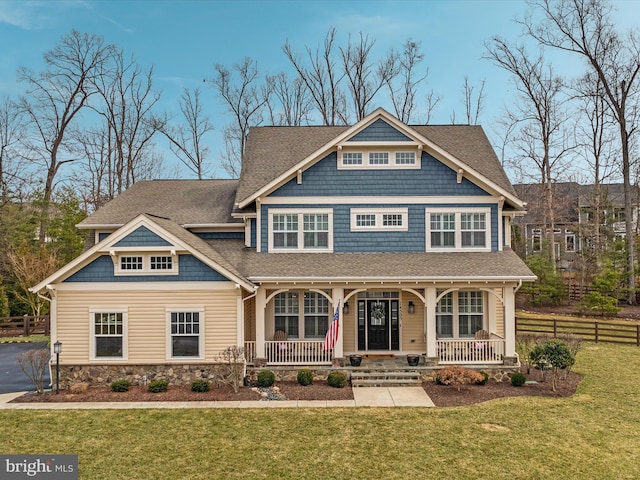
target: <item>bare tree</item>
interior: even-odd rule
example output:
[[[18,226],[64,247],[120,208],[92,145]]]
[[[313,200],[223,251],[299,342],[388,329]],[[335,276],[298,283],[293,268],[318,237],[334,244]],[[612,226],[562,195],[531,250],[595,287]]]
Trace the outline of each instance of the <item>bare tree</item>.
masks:
[[[408,39],[404,44],[402,54],[397,56],[398,66],[398,74],[395,78],[399,79],[399,86],[395,87],[392,77],[387,82],[391,99],[397,118],[406,124],[411,123],[414,112],[416,108],[416,94],[418,85],[424,81],[428,75],[428,68],[424,68],[424,74],[417,72],[419,65],[424,59],[424,54],[420,51],[421,43]]]
[[[350,37],[346,48],[340,48],[342,63],[349,87],[352,102],[357,122],[367,116],[369,106],[375,96],[382,87],[392,81],[398,73],[397,58],[396,54],[392,51],[379,60],[375,67],[371,60],[371,51],[376,42],[368,36],[359,33],[359,41],[352,42]]]
[[[635,261],[635,242],[633,212],[633,193],[631,185],[632,162],[630,148],[633,136],[638,126],[638,89],[640,66],[640,40],[637,31],[631,31],[623,37],[617,31],[611,15],[611,5],[604,0],[534,0],[529,3],[545,16],[539,23],[530,16],[523,22],[527,29],[529,35],[544,45],[580,55],[587,61],[589,68],[600,81],[609,110],[616,122],[620,140],[626,216],[625,220],[627,259],[627,270],[628,304],[636,304]]]
[[[233,120],[230,126],[226,127],[223,131],[226,149],[223,153],[222,165],[225,171],[234,178],[238,178],[242,164],[249,127],[261,125],[266,105],[270,98],[270,90],[259,85],[259,77],[258,62],[246,57],[242,62],[234,65],[232,71],[220,64],[215,65],[215,75],[210,81],[227,108],[227,111],[233,115]],[[234,83],[234,72],[239,76],[239,83]]]
[[[432,90],[425,96],[426,106],[426,113],[425,124],[429,124],[431,120],[432,115],[437,106],[442,99],[443,98]]]
[[[522,158],[534,162],[540,175],[540,181],[544,187],[546,220],[544,224],[549,226],[549,257],[555,267],[554,229],[555,219],[553,188],[554,177],[563,157],[567,151],[565,134],[562,129],[565,118],[560,109],[562,103],[561,94],[563,85],[561,79],[553,74],[551,67],[545,65],[542,54],[533,59],[523,46],[512,46],[500,37],[494,37],[486,47],[488,58],[514,76],[516,88],[521,101],[517,104],[518,112],[510,114],[519,120],[520,126],[516,144]]]
[[[325,37],[322,52],[318,46],[313,52],[311,48],[306,47],[306,51],[310,65],[309,67],[305,67],[301,58],[293,52],[288,40],[283,47],[283,51],[308,89],[315,105],[322,118],[323,124],[333,126],[347,123],[347,114],[345,97],[340,85],[345,75],[337,66],[333,54],[333,49],[336,32],[335,28],[330,28]]]
[[[272,93],[273,93],[272,100],[266,104],[269,114],[270,123],[273,125],[290,126],[299,126],[305,124],[309,120],[312,109],[312,102],[309,91],[301,78],[297,77],[290,82],[285,73],[282,72],[274,76],[267,76],[267,82]]]
[[[13,197],[14,193],[18,192],[21,188],[22,183],[26,181],[28,173],[25,165],[23,165],[23,158],[20,152],[25,128],[24,121],[22,113],[16,104],[7,97],[0,101],[0,208]]]
[[[204,143],[204,136],[214,129],[209,117],[203,113],[202,104],[200,97],[201,91],[197,88],[191,91],[185,87],[178,104],[185,124],[178,126],[171,126],[167,123],[160,130],[170,142],[170,149],[183,164],[201,180],[210,173],[205,163],[211,150]]]
[[[34,131],[31,147],[34,161],[43,163],[45,170],[45,174],[42,219],[40,223],[40,240],[44,241],[47,212],[57,175],[64,164],[78,160],[72,154],[72,150],[65,142],[68,133],[76,119],[87,105],[89,98],[97,93],[95,86],[96,80],[104,74],[105,65],[113,50],[113,46],[105,44],[102,37],[72,30],[51,50],[44,54],[46,69],[38,74],[22,67],[18,73],[18,78],[28,84],[26,96],[21,98],[20,103],[21,108],[27,115]]]

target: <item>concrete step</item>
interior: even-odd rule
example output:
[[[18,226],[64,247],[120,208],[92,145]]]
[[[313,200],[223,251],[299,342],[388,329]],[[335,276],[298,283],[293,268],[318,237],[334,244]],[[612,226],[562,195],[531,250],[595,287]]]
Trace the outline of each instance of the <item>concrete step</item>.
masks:
[[[422,383],[420,374],[418,372],[400,371],[377,371],[373,372],[352,372],[351,377],[351,383],[353,387],[378,386],[386,387],[395,386],[414,386],[419,385]]]

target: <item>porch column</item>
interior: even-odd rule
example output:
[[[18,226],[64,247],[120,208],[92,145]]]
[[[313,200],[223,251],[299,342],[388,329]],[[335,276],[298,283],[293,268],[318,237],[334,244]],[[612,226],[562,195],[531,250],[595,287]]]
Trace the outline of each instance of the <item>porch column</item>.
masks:
[[[256,296],[256,309],[255,313],[256,329],[256,358],[265,358],[266,353],[265,350],[265,322],[266,300],[266,288],[261,285],[258,289]]]
[[[425,328],[427,352],[427,358],[437,358],[436,329],[436,305],[437,291],[435,286],[429,286],[425,288],[425,319],[426,323]]]
[[[515,357],[515,303],[514,286],[506,286],[503,288],[504,310],[504,318],[505,348],[505,357]]]
[[[335,309],[339,304],[339,324],[337,341],[334,347],[334,358],[342,358],[344,355],[343,341],[344,337],[343,333],[344,327],[343,311],[344,297],[344,288],[332,288],[332,303],[333,307],[330,313],[329,321],[332,321]]]

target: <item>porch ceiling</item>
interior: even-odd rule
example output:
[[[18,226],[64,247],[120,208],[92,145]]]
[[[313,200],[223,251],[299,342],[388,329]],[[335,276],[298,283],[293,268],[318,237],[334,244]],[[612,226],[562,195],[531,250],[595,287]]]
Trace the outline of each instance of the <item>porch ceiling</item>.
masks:
[[[510,248],[500,252],[481,253],[477,252],[432,253],[309,253],[263,254],[243,247],[242,241],[233,240],[214,240],[215,249],[233,264],[248,278],[253,281],[295,281],[299,280],[330,281],[440,281],[448,280],[473,281],[534,281],[535,276],[518,256]]]

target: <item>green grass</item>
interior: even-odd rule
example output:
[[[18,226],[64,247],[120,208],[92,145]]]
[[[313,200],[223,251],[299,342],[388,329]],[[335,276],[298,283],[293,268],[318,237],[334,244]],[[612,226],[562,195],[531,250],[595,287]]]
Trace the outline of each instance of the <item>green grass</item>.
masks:
[[[640,392],[635,374],[640,371],[640,348],[602,344],[587,344],[579,354],[575,370],[586,375],[575,396],[567,399],[519,398],[501,399],[474,406],[445,409],[408,408],[200,410],[0,411],[2,453],[78,453],[81,479],[260,479],[269,478],[342,479],[397,478],[514,479],[619,479],[640,477],[637,453],[640,449]]]

